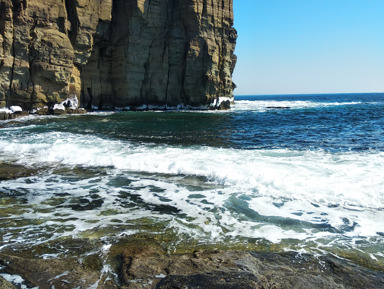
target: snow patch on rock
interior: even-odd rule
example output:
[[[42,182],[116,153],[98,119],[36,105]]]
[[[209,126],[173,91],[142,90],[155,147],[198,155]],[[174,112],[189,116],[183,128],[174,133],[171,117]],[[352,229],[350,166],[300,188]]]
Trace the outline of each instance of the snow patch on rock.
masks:
[[[77,109],[79,105],[79,103],[76,95],[72,94],[74,95],[71,95],[65,100],[60,103],[58,103],[53,106],[53,110],[61,110],[65,111],[66,108],[69,108],[73,110]]]
[[[22,112],[23,111],[21,107],[19,106],[11,106],[10,109],[12,112],[13,113],[18,112]]]

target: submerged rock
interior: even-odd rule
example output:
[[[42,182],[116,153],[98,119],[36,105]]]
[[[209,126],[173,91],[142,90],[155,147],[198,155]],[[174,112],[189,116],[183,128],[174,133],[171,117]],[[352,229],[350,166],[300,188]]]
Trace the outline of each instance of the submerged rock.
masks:
[[[38,171],[38,169],[29,168],[21,165],[5,163],[4,162],[0,162],[0,181],[5,180],[16,179],[21,177],[25,177],[35,175]]]
[[[226,101],[222,101],[218,107],[219,110],[226,110],[230,109],[231,105],[231,102],[228,100],[224,100]]]
[[[277,106],[272,106],[268,107],[265,108],[269,109],[291,109],[291,107]]]

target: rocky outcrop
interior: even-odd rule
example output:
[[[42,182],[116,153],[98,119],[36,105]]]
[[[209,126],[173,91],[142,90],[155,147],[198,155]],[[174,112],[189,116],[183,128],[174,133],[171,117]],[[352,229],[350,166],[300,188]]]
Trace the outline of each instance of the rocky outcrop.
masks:
[[[291,288],[301,289],[306,288],[326,289],[330,288],[347,289],[369,288],[373,289],[384,288],[384,272],[362,267],[344,259],[340,259],[333,256],[317,256],[295,253],[261,253],[238,251],[196,251],[192,253],[172,254],[166,253],[155,247],[148,246],[143,239],[141,247],[129,246],[118,256],[108,256],[113,265],[103,266],[103,260],[99,254],[93,254],[78,258],[72,257],[56,259],[40,259],[33,256],[19,256],[4,254],[0,254],[0,264],[6,274],[20,277],[29,288],[36,287],[43,289],[61,288],[136,289],[140,288],[157,289],[186,288],[197,289],[201,288],[226,289],[248,288],[253,289],[272,288],[276,289]],[[78,246],[71,249],[81,251],[83,247]]]
[[[16,105],[29,109],[62,102],[71,94],[76,94],[82,106],[104,109],[147,107],[198,106],[216,103],[219,97],[232,97],[234,85],[231,77],[236,61],[234,53],[237,34],[233,26],[233,13],[232,0],[215,1],[199,0],[166,0],[160,1],[136,0],[0,0],[0,107]]]
[[[123,288],[197,288],[225,288],[229,289],[244,288],[254,288],[258,289],[267,288],[341,288],[382,288],[384,284],[384,272],[371,270],[332,256],[323,256],[316,258],[309,254],[287,253],[278,254],[270,253],[261,253],[237,251],[196,251],[191,254],[162,254],[156,249],[149,247],[141,248],[127,249],[123,252],[123,263],[120,274]]]
[[[34,168],[30,168],[20,165],[8,163],[0,162],[0,181],[8,180],[31,176],[36,174],[38,170]]]
[[[0,120],[4,120],[13,119],[26,116],[28,115],[28,112],[21,109],[21,107],[17,106],[12,106],[8,109],[9,108],[0,108]]]

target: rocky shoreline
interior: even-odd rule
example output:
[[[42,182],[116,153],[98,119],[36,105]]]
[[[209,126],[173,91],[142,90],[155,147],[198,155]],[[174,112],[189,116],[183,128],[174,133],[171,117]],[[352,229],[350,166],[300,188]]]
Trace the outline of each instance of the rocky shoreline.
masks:
[[[96,252],[91,250],[99,241],[83,239],[79,240],[68,239],[57,243],[57,247],[64,246],[73,250],[69,255],[59,258],[45,258],[37,257],[37,248],[31,250],[17,251],[11,249],[0,252],[0,288],[17,288],[15,282],[11,286],[10,280],[23,280],[23,284],[29,288],[37,287],[41,289],[50,288],[96,288],[100,289],[119,288],[125,289],[142,288],[275,288],[384,288],[384,272],[363,267],[345,259],[338,258],[330,255],[316,256],[294,252],[274,253],[215,249],[213,244],[210,248],[191,250],[183,252],[168,252],[158,243],[149,238],[145,239],[131,237],[108,247],[106,252]],[[10,281],[4,280],[5,276]]]
[[[74,114],[82,114],[87,113],[87,110],[80,108],[74,109],[66,108],[62,110],[55,109],[50,109],[47,107],[43,107],[45,108],[31,112],[26,111],[14,112],[10,112],[5,110],[7,109],[1,110],[0,111],[0,121],[17,119],[23,117],[25,117],[31,115],[53,115]]]
[[[71,95],[65,100],[60,103],[55,104],[50,106],[51,107],[46,106],[29,111],[24,110],[19,106],[12,106],[9,108],[6,107],[0,108],[0,120],[10,120],[19,118],[27,116],[31,114],[36,115],[51,115],[74,114],[83,114],[87,112],[84,108],[80,108],[78,105],[78,100],[75,95]]]
[[[78,239],[66,237],[27,247],[22,244],[15,246],[3,245],[0,252],[0,289],[11,288],[36,288],[42,289],[61,288],[129,289],[140,288],[196,288],[272,288],[276,289],[281,288],[384,288],[384,267],[372,261],[352,257],[353,261],[327,254],[318,255],[296,252],[283,252],[281,248],[254,248],[249,245],[209,244],[170,245],[177,239],[176,235],[154,235],[143,233],[130,236],[110,237],[95,233],[95,236]],[[0,181],[19,178],[43,173],[44,168],[36,169],[8,163],[0,163]],[[0,203],[8,199],[0,194]]]
[[[9,246],[2,244],[0,252],[0,288],[72,288],[121,289],[148,288],[229,288],[328,288],[384,288],[384,267],[377,264],[372,260],[354,258],[350,256],[338,257],[328,254],[317,255],[297,252],[282,252],[282,248],[269,247],[262,250],[243,244],[238,246],[230,245],[207,244],[171,245],[179,237],[175,235],[143,233],[131,236],[107,237],[101,232],[95,232],[91,237],[87,236],[82,239],[76,239],[65,237],[48,242],[27,247],[22,244],[15,246]],[[0,163],[0,181],[48,173],[43,168],[30,168],[10,163]],[[6,204],[8,196],[0,193],[0,204]],[[0,233],[6,233],[6,229],[0,229]],[[9,214],[5,210],[2,214]]]
[[[26,111],[24,111],[19,107],[17,107],[16,106],[17,110],[12,110],[12,108],[15,108],[15,107],[13,107],[9,108],[0,108],[0,120],[6,120],[19,118],[24,116],[28,116],[30,114]],[[17,109],[19,108],[21,109]]]
[[[30,112],[22,110],[21,108],[17,106],[18,110],[14,111],[9,108],[0,108],[0,121],[11,120],[32,115],[54,115],[77,114],[84,114],[90,111],[98,111],[96,110],[87,110],[83,108],[79,107],[72,107],[58,106],[56,105],[51,108],[45,106],[42,108],[34,110]],[[194,110],[198,109],[207,110],[229,110],[233,101],[229,100],[225,100],[211,106],[199,107],[187,107],[181,106],[175,107],[171,107],[149,106],[149,105],[137,107],[131,107],[123,109],[117,109],[113,111],[138,111],[161,110],[165,111],[168,110]]]

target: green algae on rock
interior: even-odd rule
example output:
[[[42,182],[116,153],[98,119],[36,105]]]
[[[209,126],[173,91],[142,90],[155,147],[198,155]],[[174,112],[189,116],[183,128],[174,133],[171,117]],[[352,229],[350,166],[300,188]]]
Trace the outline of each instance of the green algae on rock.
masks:
[[[38,286],[42,288],[89,288],[93,286],[100,289],[115,288],[131,289],[136,288],[181,288],[185,286],[192,288],[257,288],[382,288],[384,284],[384,271],[369,269],[347,260],[329,255],[316,255],[294,252],[277,253],[269,252],[257,252],[250,250],[239,250],[229,246],[221,248],[217,245],[179,247],[177,251],[169,250],[166,244],[170,240],[162,240],[144,234],[119,238],[112,244],[108,244],[108,238],[90,239],[77,239],[65,238],[27,248],[11,248],[4,250],[0,255],[1,272],[22,277],[29,286]]]
[[[0,165],[0,181],[5,180],[15,179],[19,178],[24,177],[35,175],[38,171],[37,169],[30,168],[20,165],[1,162]]]

